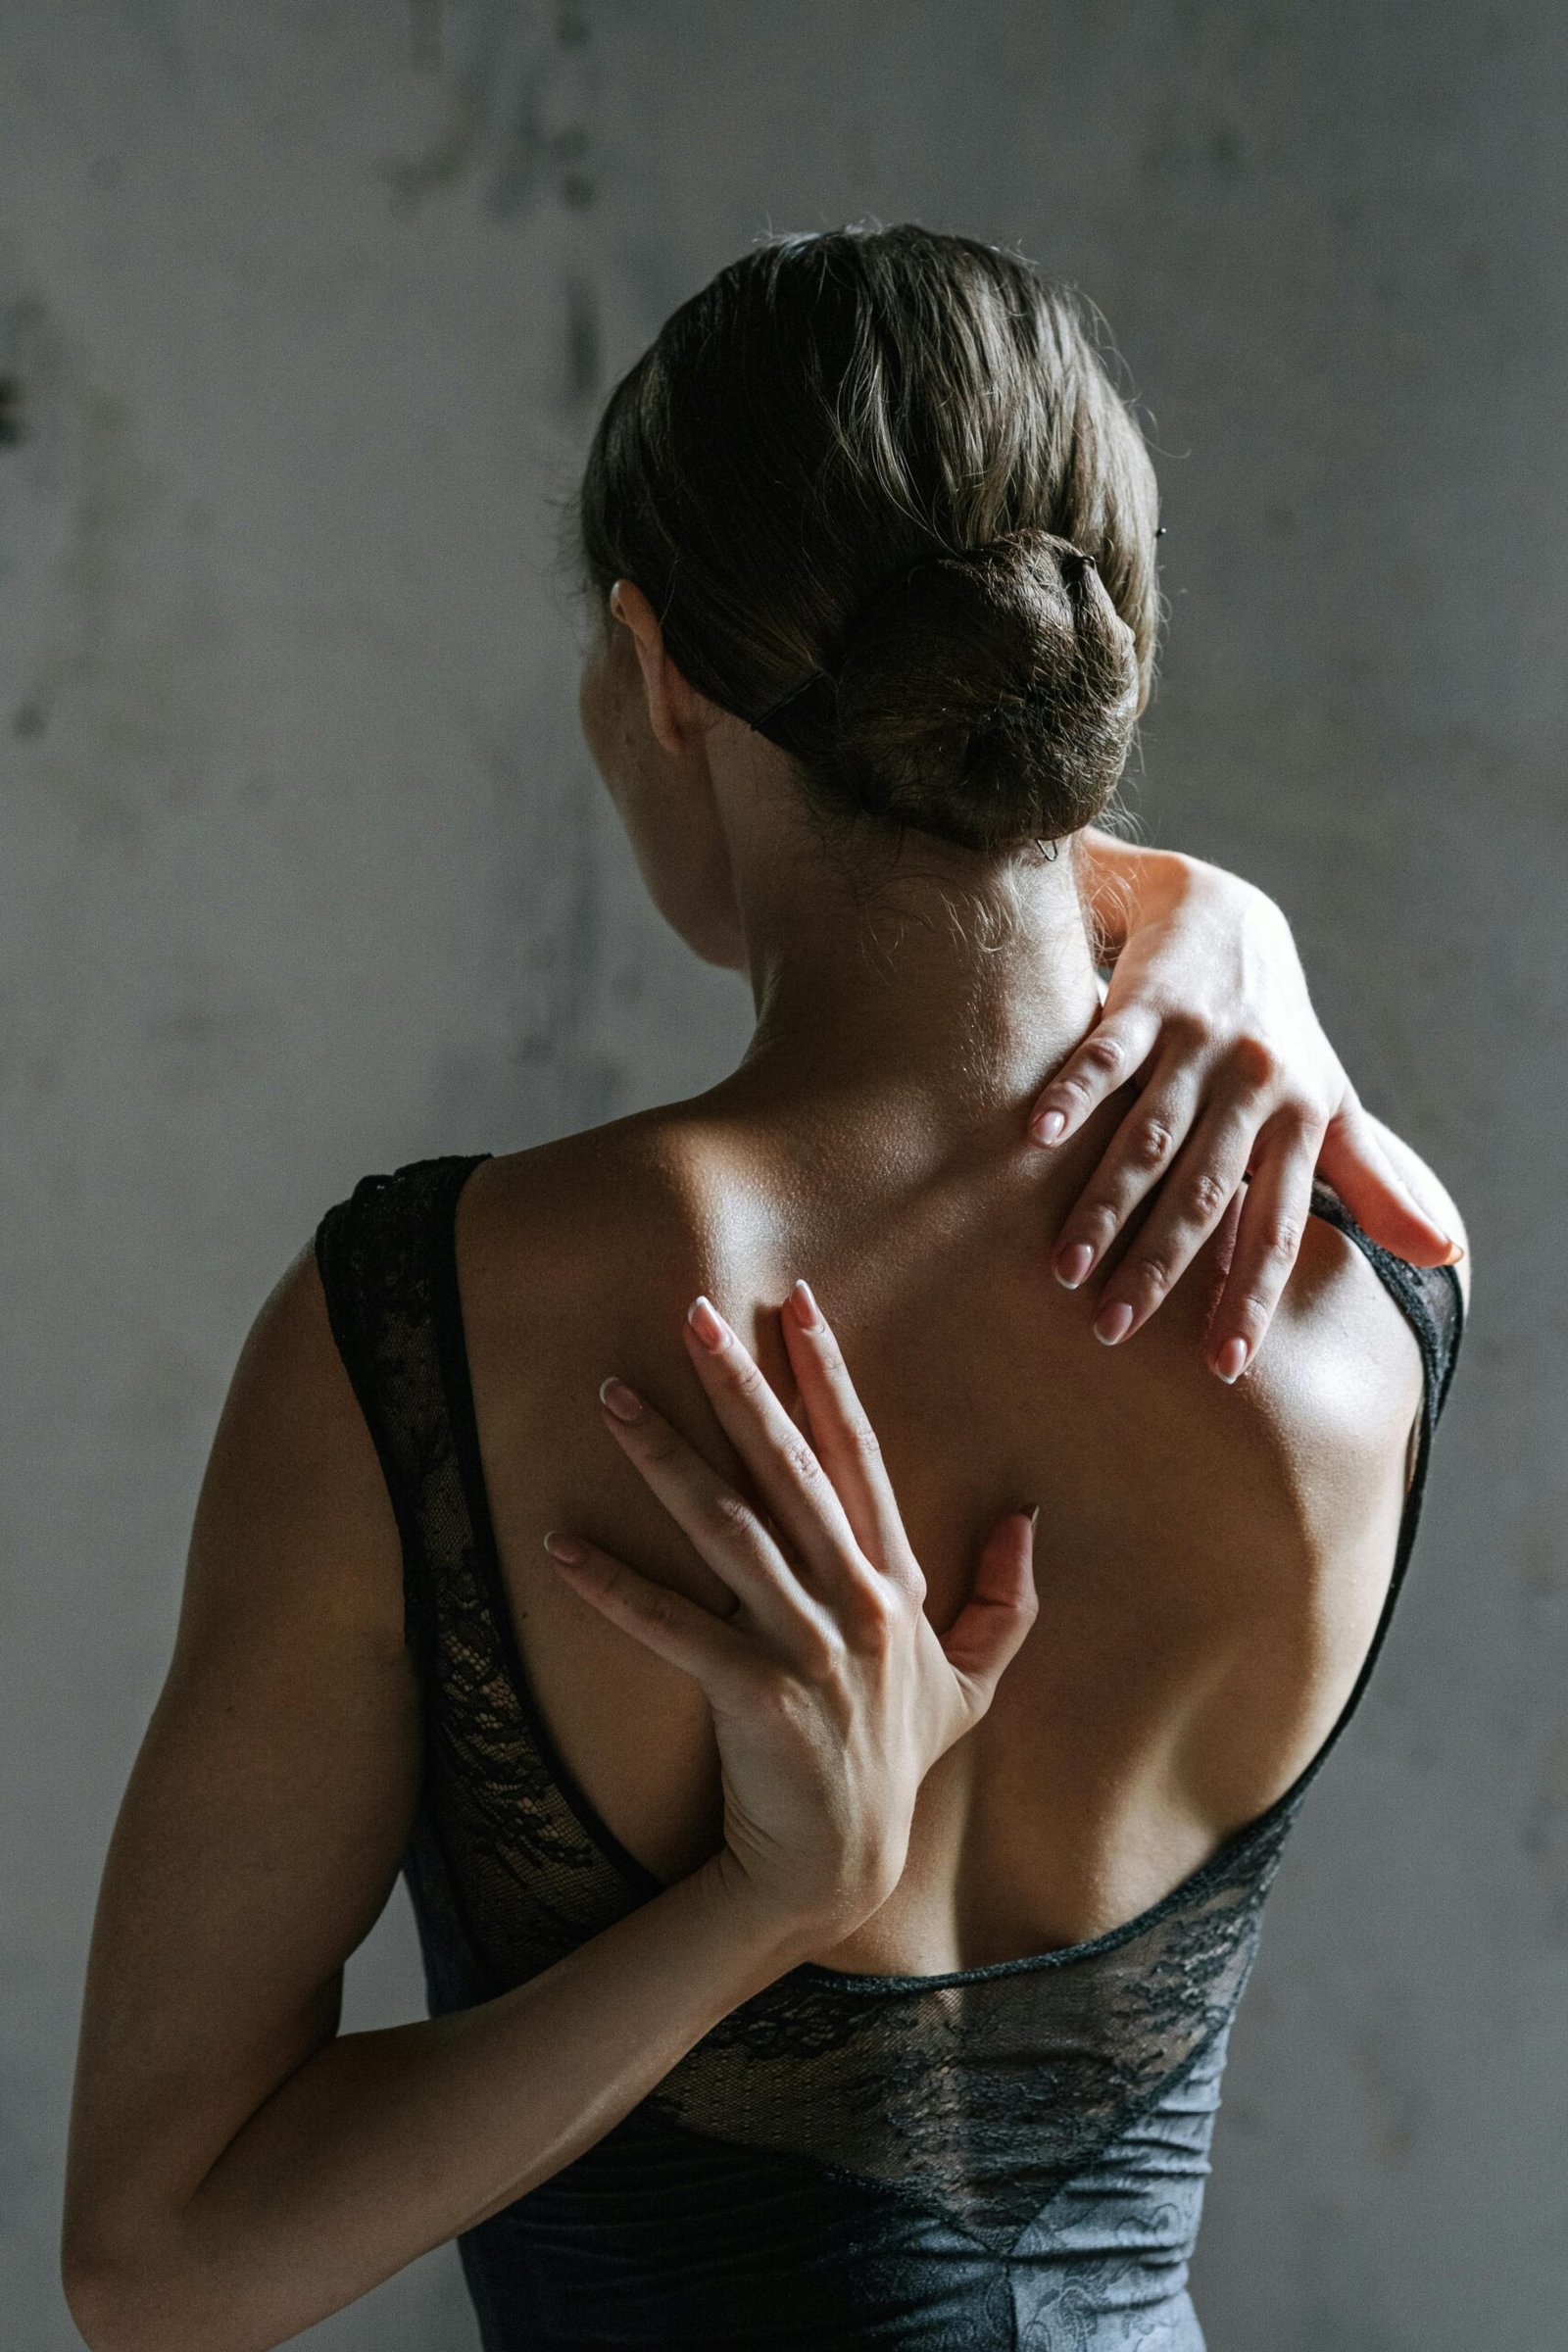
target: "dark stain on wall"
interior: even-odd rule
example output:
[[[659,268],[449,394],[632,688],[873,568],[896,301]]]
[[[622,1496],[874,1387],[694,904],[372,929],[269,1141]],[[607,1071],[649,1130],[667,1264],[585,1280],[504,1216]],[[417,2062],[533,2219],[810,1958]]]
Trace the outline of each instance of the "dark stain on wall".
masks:
[[[409,214],[439,195],[472,183],[491,219],[522,219],[552,202],[574,214],[597,202],[600,176],[594,161],[594,117],[603,76],[585,0],[557,0],[555,7],[515,5],[515,0],[470,0],[447,10],[433,35],[424,9],[416,8],[414,57],[416,69],[440,74],[444,118],[420,152],[381,165],[396,210]]]
[[[0,447],[0,543],[14,552],[7,585],[16,599],[0,660],[0,718],[32,784],[76,808],[83,842],[109,846],[128,863],[139,857],[147,815],[199,799],[209,770],[213,698],[201,675],[222,644],[225,615],[212,581],[211,506],[200,498],[176,500],[177,484],[146,456],[126,392],[101,380],[93,357],[37,288],[0,298],[0,374],[14,383],[21,429]]]
[[[564,406],[569,414],[579,414],[596,399],[603,379],[603,341],[597,297],[593,282],[584,275],[567,278],[564,296]]]

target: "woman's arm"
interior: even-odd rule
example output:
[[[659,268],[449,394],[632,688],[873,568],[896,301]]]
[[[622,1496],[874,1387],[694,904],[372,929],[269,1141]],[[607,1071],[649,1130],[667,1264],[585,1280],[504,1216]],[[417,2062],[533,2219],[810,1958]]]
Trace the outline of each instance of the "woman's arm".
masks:
[[[1096,1326],[1111,1345],[1152,1315],[1248,1181],[1228,1277],[1208,1329],[1208,1362],[1222,1377],[1235,1379],[1256,1352],[1299,1249],[1315,1170],[1321,1172],[1372,1237],[1416,1264],[1452,1263],[1461,1252],[1452,1235],[1429,1214],[1388,1153],[1316,1018],[1286,916],[1262,892],[1220,869],[1175,853],[1134,847],[1091,828],[1081,838],[1085,889],[1114,970],[1101,1021],[1034,1103],[1030,1132],[1044,1146],[1059,1144],[1125,1082],[1138,1082],[1138,1097],[1057,1237],[1055,1269],[1072,1288],[1086,1279],[1144,1197],[1160,1188],[1145,1223],[1097,1305]]]
[[[460,2015],[337,2037],[342,1968],[385,1905],[406,1843],[418,1778],[418,1702],[403,1637],[399,1541],[371,1443],[334,1349],[314,1263],[304,1259],[269,1301],[243,1353],[218,1434],[198,1509],[175,1656],[126,1792],[107,1863],[89,1966],[69,2158],[64,2265],[70,2307],[93,2352],[243,2352],[283,2342],[567,2162],[618,2119],[722,2015],[791,1963],[787,1938],[707,1868],[512,1993]]]
[[[409,1833],[419,1774],[417,1691],[403,1641],[399,1539],[370,1440],[332,1343],[315,1262],[307,1255],[265,1307],[237,1367],[200,1498],[174,1658],[115,1829],[93,1936],[69,2156],[64,2253],[68,2301],[91,2352],[266,2352],[571,2162],[622,2117],[721,2017],[813,1949],[829,1947],[879,1905],[898,1877],[915,1789],[936,1753],[977,1719],[1033,1613],[1028,1523],[1005,1523],[981,1569],[980,1593],[940,1650],[919,1608],[912,1559],[878,1568],[844,1529],[845,1477],[820,1438],[834,1407],[851,1449],[858,1409],[821,1323],[790,1344],[829,1478],[797,1475],[804,1440],[740,1348],[691,1347],[695,1367],[782,1525],[800,1533],[814,1564],[809,1594],[756,1517],[651,1410],[605,1423],[716,1570],[768,1626],[754,1640],[747,1605],[723,1621],[580,1544],[567,1581],[624,1630],[698,1676],[714,1704],[726,1773],[726,1842],[712,1860],[522,1986],[470,2010],[378,2032],[337,2035],[342,1967],[384,1907]]]

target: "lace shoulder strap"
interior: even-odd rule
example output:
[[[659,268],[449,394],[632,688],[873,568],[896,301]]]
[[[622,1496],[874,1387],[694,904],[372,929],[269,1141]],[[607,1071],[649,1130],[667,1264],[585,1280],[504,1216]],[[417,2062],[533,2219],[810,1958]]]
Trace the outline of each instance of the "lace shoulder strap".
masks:
[[[443,1356],[446,1289],[442,1277],[456,1193],[480,1155],[436,1157],[362,1178],[350,1196],[327,1210],[315,1233],[315,1250],[333,1336],[375,1446],[402,1539],[405,1637],[421,1668],[430,1663],[435,1636],[435,1601],[431,1579],[431,1521],[450,1490],[454,1449]]]
[[[1464,1323],[1462,1293],[1452,1268],[1422,1269],[1402,1260],[1372,1240],[1330,1187],[1314,1185],[1312,1210],[1343,1233],[1365,1256],[1413,1330],[1423,1362],[1423,1393],[1415,1460],[1405,1498],[1390,1582],[1380,1616],[1357,1678],[1338,1719],[1317,1752],[1276,1809],[1297,1807],[1358,1709],[1382,1649],[1413,1552],[1420,1521],[1433,1442],[1451,1382]]]

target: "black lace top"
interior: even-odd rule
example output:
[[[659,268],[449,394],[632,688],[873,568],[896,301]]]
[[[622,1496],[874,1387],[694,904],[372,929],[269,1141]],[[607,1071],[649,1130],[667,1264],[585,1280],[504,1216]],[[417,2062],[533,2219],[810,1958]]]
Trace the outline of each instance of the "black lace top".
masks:
[[[1198,2352],[1202,2340],[1185,2288],[1229,2027],[1254,1958],[1265,1896],[1306,1788],[1355,1708],[1380,1649],[1413,1544],[1433,1433],[1449,1384],[1463,1317],[1454,1275],[1414,1269],[1371,1243],[1330,1193],[1313,1203],[1363,1250],[1415,1330],[1425,1365],[1424,1419],[1388,1598],[1362,1671],[1330,1738],[1288,1792],[1153,1908],[1091,1943],[942,1976],[887,1978],[801,1964],[726,2016],[588,2153],[458,2241],[487,2352],[564,2352],[610,2346],[898,2347],[898,2352]],[[316,1246],[334,1334],[377,1447],[404,1543],[406,1630],[424,1692],[421,1798],[405,1859],[433,2015],[485,2001],[536,1974],[660,1890],[598,1817],[556,1754],[527,1689],[505,1597],[481,1470],[457,1285],[454,1234],[457,1196],[480,1156],[435,1158],[366,1179],[321,1220]]]

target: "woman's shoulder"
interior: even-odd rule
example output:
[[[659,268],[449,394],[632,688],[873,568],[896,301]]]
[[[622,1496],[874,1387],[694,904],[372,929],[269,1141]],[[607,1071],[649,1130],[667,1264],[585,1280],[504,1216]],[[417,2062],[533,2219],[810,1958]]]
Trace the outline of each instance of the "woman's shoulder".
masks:
[[[712,1126],[694,1106],[680,1103],[627,1116],[522,1150],[487,1155],[464,1184],[461,1212],[465,1233],[476,1250],[487,1240],[546,1278],[554,1267],[576,1276],[587,1259],[602,1266],[609,1256],[648,1265],[650,1249],[676,1246],[710,1213],[722,1182],[721,1149]]]
[[[1259,1420],[1282,1450],[1308,1467],[1309,1480],[1330,1505],[1342,1503],[1356,1484],[1355,1466],[1377,1483],[1381,1464],[1393,1456],[1410,1465],[1427,1384],[1439,1405],[1446,1394],[1462,1318],[1462,1298],[1448,1270],[1415,1268],[1373,1243],[1331,1189],[1318,1186],[1296,1261],[1271,1328],[1249,1374]],[[1422,1205],[1438,1203],[1425,1192]]]
[[[618,1350],[634,1361],[644,1351],[663,1357],[696,1292],[719,1288],[736,1200],[741,1197],[721,1134],[683,1104],[636,1115],[529,1149],[488,1157],[465,1180],[456,1208],[453,1247],[468,1349],[497,1394],[552,1361],[574,1361],[578,1348],[589,1344]]]
[[[702,1199],[709,1152],[698,1141],[698,1123],[681,1104],[638,1114],[523,1149],[499,1152],[472,1150],[422,1156],[365,1173],[324,1210],[316,1228],[314,1257],[345,1292],[361,1282],[384,1298],[401,1269],[415,1285],[440,1256],[455,1224],[462,1224],[466,1255],[500,1244],[543,1274],[556,1262],[567,1268],[584,1249],[598,1259],[612,1247],[637,1248],[639,1229],[657,1221],[668,1229],[682,1207]]]

